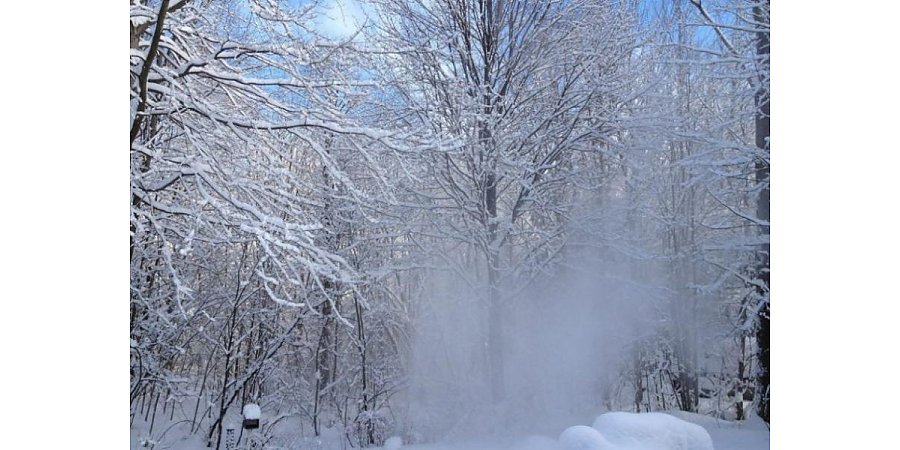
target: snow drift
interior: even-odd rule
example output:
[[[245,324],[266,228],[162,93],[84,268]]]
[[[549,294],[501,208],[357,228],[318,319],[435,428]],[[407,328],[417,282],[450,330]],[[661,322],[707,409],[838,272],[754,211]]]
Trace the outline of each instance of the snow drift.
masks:
[[[593,427],[612,446],[604,447],[590,447],[591,450],[623,449],[636,450],[713,450],[712,440],[708,432],[700,426],[663,413],[642,413],[610,412],[600,416],[595,420]]]

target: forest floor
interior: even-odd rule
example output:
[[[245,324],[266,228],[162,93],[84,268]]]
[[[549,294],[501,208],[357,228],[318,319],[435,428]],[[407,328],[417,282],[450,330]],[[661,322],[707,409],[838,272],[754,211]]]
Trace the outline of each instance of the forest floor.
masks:
[[[393,442],[387,441],[384,447],[376,447],[372,449],[395,450],[567,450],[558,444],[557,438],[564,429],[574,425],[592,425],[588,423],[580,423],[576,420],[565,425],[554,424],[535,431],[531,434],[516,432],[456,440],[448,440],[436,443],[425,443],[397,446],[396,437]],[[673,416],[701,426],[709,433],[715,450],[768,450],[770,445],[770,433],[765,423],[755,417],[743,422],[719,420],[706,416],[681,412],[668,412]],[[352,448],[342,434],[325,431],[319,438],[291,436],[276,432],[265,448],[280,450],[348,450]],[[164,439],[157,438],[156,442],[147,442],[140,438],[142,425],[132,429],[131,450],[139,450],[148,448],[172,450],[207,450],[204,439],[196,434],[180,433],[179,424],[174,426]],[[244,435],[236,449],[243,450],[247,441]],[[226,448],[224,441],[221,448]],[[591,446],[584,449],[591,450]]]

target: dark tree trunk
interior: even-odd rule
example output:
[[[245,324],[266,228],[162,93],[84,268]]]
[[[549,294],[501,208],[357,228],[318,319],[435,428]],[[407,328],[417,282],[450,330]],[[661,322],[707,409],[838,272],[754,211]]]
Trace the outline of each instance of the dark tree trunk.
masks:
[[[366,348],[366,338],[362,310],[359,299],[354,295],[354,306],[356,315],[357,327],[357,344],[361,362],[361,379],[362,401],[361,410],[365,416],[364,423],[366,443],[369,445],[375,445],[375,433],[374,424],[369,413],[369,393],[368,372]]]
[[[314,435],[319,436],[321,431],[320,426],[320,413],[322,408],[323,396],[323,391],[331,384],[333,377],[333,373],[331,365],[332,360],[331,356],[333,349],[333,340],[332,329],[333,313],[331,301],[327,299],[321,303],[320,312],[324,320],[321,330],[319,340],[316,351],[315,370],[315,392],[313,416]],[[328,280],[323,280],[323,285],[328,296],[332,295],[332,283]]]
[[[755,166],[755,177],[760,189],[757,205],[757,218],[764,223],[761,227],[761,235],[769,236],[770,207],[769,170],[770,103],[768,83],[770,44],[768,30],[761,30],[756,33],[756,43],[757,63],[760,67],[755,103],[757,107],[755,118],[756,145],[760,153]],[[758,283],[757,290],[764,304],[758,311],[758,325],[756,335],[758,351],[758,414],[764,421],[769,422],[770,348],[769,334],[770,330],[769,283],[769,258],[770,248],[769,244],[763,244],[759,254],[756,278]],[[754,18],[757,23],[768,23],[769,0],[753,8]]]

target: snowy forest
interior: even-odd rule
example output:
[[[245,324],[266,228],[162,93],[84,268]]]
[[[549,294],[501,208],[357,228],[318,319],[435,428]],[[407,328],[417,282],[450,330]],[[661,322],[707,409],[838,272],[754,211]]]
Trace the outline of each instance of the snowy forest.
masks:
[[[130,415],[131,449],[564,449],[769,449],[769,0],[130,0]],[[615,437],[643,424],[655,443],[618,445]],[[684,440],[659,438],[683,432]]]

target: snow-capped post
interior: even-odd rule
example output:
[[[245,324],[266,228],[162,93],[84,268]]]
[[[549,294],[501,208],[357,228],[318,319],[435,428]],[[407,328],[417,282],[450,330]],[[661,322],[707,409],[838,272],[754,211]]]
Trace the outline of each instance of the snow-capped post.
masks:
[[[253,403],[247,403],[243,408],[243,428],[250,430],[259,428],[259,420],[261,415],[261,411],[259,406]]]

